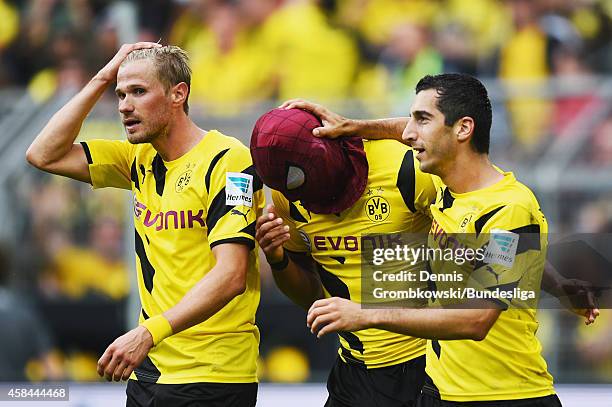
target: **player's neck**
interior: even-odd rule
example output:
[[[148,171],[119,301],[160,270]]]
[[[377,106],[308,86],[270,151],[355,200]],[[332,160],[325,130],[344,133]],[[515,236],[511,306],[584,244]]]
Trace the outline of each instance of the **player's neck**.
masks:
[[[490,161],[487,154],[466,154],[458,157],[441,178],[444,184],[448,186],[451,191],[457,193],[465,193],[483,189],[495,184],[503,179],[503,174],[496,170]]]
[[[158,137],[151,143],[158,152],[164,161],[172,161],[179,158],[188,152],[200,142],[207,132],[196,126],[194,122],[185,114],[178,114],[176,118],[170,125],[165,134]]]

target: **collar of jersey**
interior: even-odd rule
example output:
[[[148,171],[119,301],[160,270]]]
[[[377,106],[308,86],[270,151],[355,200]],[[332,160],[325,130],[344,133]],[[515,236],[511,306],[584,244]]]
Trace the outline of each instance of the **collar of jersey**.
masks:
[[[203,144],[206,144],[205,140],[208,140],[210,137],[219,135],[220,133],[216,130],[208,130],[201,140],[188,151],[181,156],[173,160],[169,161],[162,161],[166,167],[172,167],[177,165],[189,157],[194,154],[194,152],[202,148]]]
[[[474,194],[479,194],[500,188],[506,185],[515,181],[514,173],[510,172],[506,172],[502,170],[496,166],[494,166],[496,170],[500,172],[504,176],[501,180],[491,185],[484,188],[479,189],[463,193],[455,193],[449,189],[451,195],[455,198],[459,198],[468,197]]]

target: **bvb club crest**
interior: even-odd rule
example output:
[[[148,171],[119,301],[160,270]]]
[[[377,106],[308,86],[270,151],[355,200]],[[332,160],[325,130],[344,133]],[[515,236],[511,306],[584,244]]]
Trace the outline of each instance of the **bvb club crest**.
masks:
[[[374,196],[367,200],[364,207],[367,217],[373,222],[381,222],[387,219],[390,213],[390,204],[384,197],[380,196]]]
[[[190,182],[192,176],[192,172],[193,171],[189,170],[180,175],[176,182],[175,187],[175,191],[178,193],[182,192]]]

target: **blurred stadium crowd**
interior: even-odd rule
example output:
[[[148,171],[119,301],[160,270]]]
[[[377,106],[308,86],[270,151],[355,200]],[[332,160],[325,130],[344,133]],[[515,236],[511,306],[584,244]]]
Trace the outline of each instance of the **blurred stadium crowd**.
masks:
[[[171,0],[108,1],[96,0],[0,0],[0,105],[4,105],[2,89],[23,89],[38,106],[75,93],[115,52],[122,43],[143,40],[179,45],[189,52],[193,71],[191,98],[192,114],[208,129],[207,117],[239,122],[235,136],[247,141],[253,121],[266,103],[299,97],[320,101],[352,115],[377,116],[404,114],[421,76],[443,72],[465,72],[485,78],[495,104],[493,151],[505,161],[529,169],[555,145],[576,150],[570,161],[595,169],[612,168],[612,2],[604,0]],[[16,172],[18,180],[0,196],[11,200],[15,227],[0,256],[0,329],[15,327],[15,335],[0,335],[0,361],[0,380],[51,379],[98,380],[94,362],[108,344],[126,329],[129,303],[132,249],[129,204],[123,192],[107,191],[91,194],[87,186],[23,169]],[[306,331],[303,312],[285,300],[264,271],[260,326],[262,333],[262,378],[274,381],[320,380],[333,361],[336,343],[331,337],[320,343]],[[612,381],[612,320],[605,312],[588,334],[582,331],[576,318],[543,313],[542,330],[544,348],[552,353],[553,372],[560,381]],[[548,202],[555,201],[556,230],[602,233],[612,233],[612,191],[595,185],[588,190],[555,190]],[[97,113],[87,125],[93,137],[123,137],[113,106],[114,95],[109,92],[107,109]],[[30,344],[21,352],[12,352],[12,344]],[[18,317],[11,315],[18,303],[24,314]],[[559,338],[560,326],[568,330]]]
[[[353,99],[365,104],[368,111],[379,114],[402,113],[418,79],[428,73],[460,71],[488,78],[499,78],[507,88],[525,87],[536,93],[546,87],[547,79],[557,79],[564,92],[570,94],[595,84],[588,77],[611,72],[612,5],[606,0],[322,0],[232,0],[118,1],[72,0],[18,1],[0,0],[0,13],[3,23],[0,29],[0,86],[13,85],[27,86],[37,98],[47,98],[55,92],[77,89],[113,55],[120,44],[137,40],[159,40],[185,48],[190,53],[194,73],[191,101],[217,113],[236,114],[248,105],[272,98],[280,100],[296,97],[309,98],[325,102]],[[527,149],[535,148],[549,133],[561,135],[576,115],[598,101],[594,95],[573,95],[552,104],[532,95],[512,98],[508,105],[508,120],[519,143]]]

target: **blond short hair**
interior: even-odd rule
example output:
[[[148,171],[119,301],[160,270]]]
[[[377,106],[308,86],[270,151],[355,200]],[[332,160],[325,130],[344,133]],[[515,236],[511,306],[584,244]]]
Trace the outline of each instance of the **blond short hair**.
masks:
[[[146,59],[147,60],[152,60],[156,69],[158,78],[167,90],[183,81],[188,85],[188,94],[183,107],[184,111],[188,114],[189,110],[188,99],[190,91],[191,81],[191,69],[189,65],[189,58],[186,52],[178,46],[163,46],[163,47],[140,49],[132,51],[126,58],[122,64],[123,65],[133,61]]]

